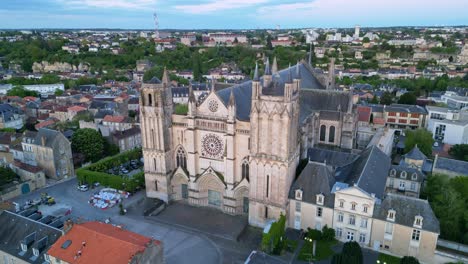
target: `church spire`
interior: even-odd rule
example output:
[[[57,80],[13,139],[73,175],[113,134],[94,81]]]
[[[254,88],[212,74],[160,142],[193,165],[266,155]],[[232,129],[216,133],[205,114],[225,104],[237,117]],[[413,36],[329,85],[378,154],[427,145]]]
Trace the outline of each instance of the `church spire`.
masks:
[[[235,98],[232,87],[231,89],[230,94],[228,105],[229,106],[235,106]]]
[[[275,55],[272,66],[272,73],[274,74],[278,72],[278,70],[277,59]]]
[[[301,79],[300,66],[300,62],[298,61],[296,65],[296,74],[295,78],[297,79]]]
[[[170,81],[168,72],[167,71],[166,67],[165,66],[162,79],[162,83],[168,86],[169,86]]]
[[[287,83],[292,83],[293,81],[292,75],[292,71],[291,64],[289,64],[288,70],[288,74]]]
[[[312,43],[310,43],[310,47],[309,54],[308,62],[309,66],[313,67],[312,62]]]
[[[211,80],[211,92],[215,92],[215,80],[213,77]]]
[[[270,67],[269,58],[267,57],[265,68],[264,76],[265,75],[271,75]]]
[[[259,80],[258,71],[258,62],[256,62],[256,63],[253,79],[254,81],[258,81]]]

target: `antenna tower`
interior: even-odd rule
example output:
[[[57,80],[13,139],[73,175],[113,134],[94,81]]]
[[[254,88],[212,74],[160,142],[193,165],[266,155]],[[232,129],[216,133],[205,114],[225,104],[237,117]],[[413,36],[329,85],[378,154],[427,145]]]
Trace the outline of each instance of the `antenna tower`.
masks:
[[[159,30],[159,22],[158,17],[156,11],[153,15],[155,27],[155,39],[158,40],[160,39]]]

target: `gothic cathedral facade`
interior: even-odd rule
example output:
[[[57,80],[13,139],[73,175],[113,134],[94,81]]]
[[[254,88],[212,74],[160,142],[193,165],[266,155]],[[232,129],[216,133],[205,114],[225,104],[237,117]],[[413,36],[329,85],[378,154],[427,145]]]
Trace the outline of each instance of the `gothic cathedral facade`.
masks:
[[[308,122],[310,118],[301,120],[300,93],[302,79],[301,74],[311,70],[300,63],[278,73],[276,59],[271,67],[267,61],[264,75],[260,79],[257,66],[253,80],[228,88],[217,91],[213,85],[203,101],[196,101],[193,91],[189,92],[188,110],[186,114],[175,114],[169,78],[166,70],[161,80],[154,78],[142,85],[140,99],[142,140],[147,197],[160,199],[166,202],[180,201],[197,206],[208,206],[217,208],[228,214],[247,215],[251,225],[263,227],[270,219],[277,219],[280,214],[287,214],[289,190],[295,177],[295,172],[302,153],[301,144],[305,135],[301,135],[301,121]],[[307,112],[311,117],[319,114]]]

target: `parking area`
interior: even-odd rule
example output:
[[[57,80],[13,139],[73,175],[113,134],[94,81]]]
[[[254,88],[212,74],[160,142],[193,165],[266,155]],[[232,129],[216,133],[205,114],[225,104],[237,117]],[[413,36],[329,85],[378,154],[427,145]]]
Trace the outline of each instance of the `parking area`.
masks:
[[[39,205],[38,211],[41,211],[43,216],[32,216],[40,221],[47,215],[60,215],[66,213],[65,209],[72,209],[63,219],[70,218],[77,222],[95,220],[104,222],[109,219],[111,224],[118,225],[133,232],[157,239],[164,243],[164,252],[166,263],[172,263],[176,264],[189,263],[198,264],[223,263],[223,253],[214,242],[204,236],[192,231],[179,228],[172,225],[153,221],[142,216],[142,212],[133,211],[127,215],[120,215],[118,205],[104,210],[92,206],[88,202],[93,194],[99,191],[106,187],[101,186],[97,187],[91,186],[88,191],[81,191],[77,189],[78,182],[75,178],[30,193],[10,200],[22,204],[28,201],[41,197],[41,193],[45,192],[55,200],[55,204],[51,205]],[[134,206],[138,208],[138,204],[145,196],[144,190],[135,193],[122,202],[125,208]],[[238,259],[239,253],[231,253],[235,255],[237,260],[245,259],[244,254]],[[225,246],[229,249],[233,248],[230,246]],[[49,221],[47,218],[42,221]]]
[[[115,175],[119,175],[125,177],[130,177],[137,173],[141,171],[143,167],[143,163],[141,160],[135,159],[134,159],[114,167],[108,170],[107,173]]]

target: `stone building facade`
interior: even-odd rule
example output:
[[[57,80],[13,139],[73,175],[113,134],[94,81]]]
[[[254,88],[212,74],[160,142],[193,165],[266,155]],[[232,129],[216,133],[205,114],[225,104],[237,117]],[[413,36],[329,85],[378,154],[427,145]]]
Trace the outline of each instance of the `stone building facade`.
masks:
[[[167,202],[176,201],[183,201],[193,205],[214,207],[230,214],[244,214],[249,216],[249,223],[256,226],[264,226],[269,220],[278,218],[280,214],[287,214],[288,206],[288,194],[294,179],[297,165],[301,157],[305,156],[308,147],[321,143],[352,149],[354,145],[357,116],[354,112],[351,93],[329,90],[317,80],[315,71],[307,64],[302,62],[278,72],[276,58],[271,66],[267,59],[264,76],[260,77],[256,67],[253,80],[220,90],[216,90],[214,84],[203,100],[198,100],[190,90],[187,115],[174,115],[174,106],[168,74],[165,70],[162,80],[155,78],[142,85],[140,100],[142,140],[147,196],[161,199]],[[326,125],[326,139],[320,142],[319,133],[321,125]],[[320,106],[315,104],[321,100]]]

